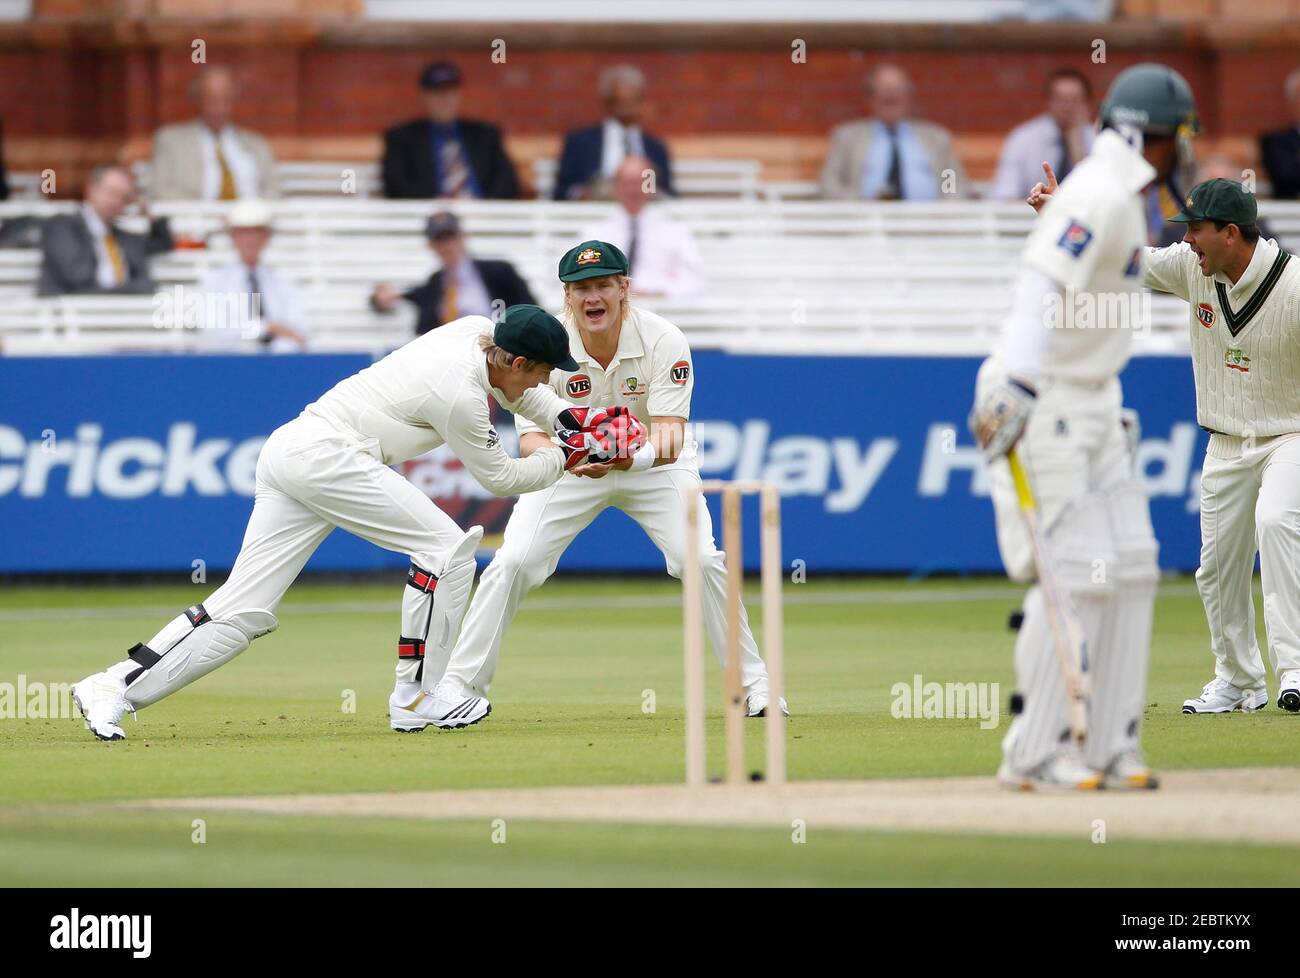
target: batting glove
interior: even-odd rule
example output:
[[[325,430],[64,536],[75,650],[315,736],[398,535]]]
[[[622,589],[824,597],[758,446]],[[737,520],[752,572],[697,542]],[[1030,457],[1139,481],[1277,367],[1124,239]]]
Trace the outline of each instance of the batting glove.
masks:
[[[992,462],[1008,454],[1022,435],[1029,419],[1036,396],[1034,389],[1013,378],[991,390],[974,407],[968,418],[968,424],[980,447],[987,462]]]

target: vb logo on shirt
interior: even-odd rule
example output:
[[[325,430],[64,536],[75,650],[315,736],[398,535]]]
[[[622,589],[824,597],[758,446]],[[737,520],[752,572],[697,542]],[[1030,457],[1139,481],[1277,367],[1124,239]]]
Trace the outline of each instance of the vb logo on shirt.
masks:
[[[690,364],[683,360],[673,365],[670,375],[672,383],[679,386],[685,385],[689,379],[690,373]]]
[[[587,375],[577,374],[570,378],[567,383],[567,391],[570,396],[575,398],[584,397],[590,394],[591,390],[591,383],[590,379]]]
[[[1210,328],[1214,323],[1215,319],[1215,314],[1211,305],[1207,303],[1200,303],[1197,308],[1197,317],[1204,327]]]

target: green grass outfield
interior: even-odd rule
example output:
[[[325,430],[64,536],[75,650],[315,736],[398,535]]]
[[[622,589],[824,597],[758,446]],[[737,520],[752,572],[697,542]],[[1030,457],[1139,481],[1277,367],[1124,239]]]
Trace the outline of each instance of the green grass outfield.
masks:
[[[412,851],[425,869],[453,874],[459,883],[640,884],[664,883],[1185,885],[1187,859],[1230,858],[1236,885],[1294,885],[1294,848],[1016,838],[821,830],[796,847],[785,830],[510,822],[506,844],[495,844],[488,822],[216,814],[206,819],[207,843],[191,842],[191,813],[88,811],[83,804],[160,797],[678,782],[683,770],[681,626],[677,584],[666,580],[559,580],[530,596],[506,639],[489,721],[464,731],[396,736],[386,723],[401,582],[390,586],[300,583],[279,610],[282,627],[228,666],[123,724],[131,740],[108,745],[91,739],[79,720],[7,718],[0,722],[0,884],[382,884],[410,880]],[[891,688],[920,674],[925,682],[1000,682],[1002,712],[1013,682],[1007,616],[1020,591],[999,581],[912,583],[837,579],[787,587],[786,630],[790,777],[798,780],[992,774],[1007,717],[986,731],[977,719],[894,719]],[[1160,769],[1300,765],[1300,719],[1270,708],[1254,716],[1183,717],[1179,706],[1212,675],[1203,614],[1189,578],[1166,582],[1158,606],[1145,738],[1148,759]],[[69,683],[111,662],[208,588],[16,588],[0,592],[0,683]],[[711,759],[721,756],[722,716],[715,709],[709,724]],[[749,726],[749,754],[762,758],[761,723]],[[708,702],[717,703],[719,670],[712,668]]]

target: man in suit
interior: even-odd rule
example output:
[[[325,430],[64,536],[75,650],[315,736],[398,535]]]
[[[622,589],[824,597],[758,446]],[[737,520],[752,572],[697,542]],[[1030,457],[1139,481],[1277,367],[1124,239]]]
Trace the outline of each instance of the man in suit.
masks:
[[[428,219],[425,232],[431,248],[438,257],[441,267],[426,283],[403,293],[386,283],[376,287],[371,296],[372,307],[379,312],[391,311],[402,298],[417,307],[416,333],[421,334],[465,316],[476,315],[498,320],[506,307],[519,304],[536,305],[535,301],[527,285],[509,262],[498,260],[479,260],[471,257],[458,219],[451,212],[438,212]]]
[[[419,78],[427,116],[387,130],[381,170],[385,197],[413,199],[454,198],[517,199],[520,195],[515,167],[506,153],[499,128],[487,123],[459,118],[462,79],[458,67],[448,62],[436,62],[428,66]]]
[[[824,198],[928,201],[970,196],[970,189],[963,167],[953,151],[950,132],[933,123],[911,117],[914,88],[907,74],[898,65],[879,65],[866,80],[874,116],[842,124],[833,131],[829,153],[821,174],[821,188]]]
[[[162,127],[155,133],[149,192],[154,200],[228,200],[279,196],[273,154],[266,140],[252,131],[234,126],[231,121],[237,92],[233,74],[224,67],[210,67],[191,81],[190,93],[200,112],[196,119]]]
[[[1293,122],[1291,126],[1282,130],[1265,134],[1261,138],[1261,159],[1271,182],[1274,197],[1280,199],[1300,199],[1300,69],[1295,69],[1285,80],[1285,95],[1291,110]]]
[[[626,156],[648,157],[657,175],[659,193],[673,195],[670,156],[663,141],[643,131],[641,124],[644,107],[646,82],[642,71],[630,65],[615,65],[603,72],[599,82],[599,90],[606,109],[605,119],[599,124],[569,132],[565,138],[553,195],[556,200],[611,199],[615,175]]]
[[[155,290],[146,262],[150,254],[172,250],[172,238],[165,219],[154,220],[147,235],[120,230],[114,224],[137,194],[131,174],[123,167],[112,165],[96,168],[87,181],[84,205],[79,212],[50,217],[45,224],[42,235],[43,258],[37,293],[43,296],[79,293],[149,294]]]

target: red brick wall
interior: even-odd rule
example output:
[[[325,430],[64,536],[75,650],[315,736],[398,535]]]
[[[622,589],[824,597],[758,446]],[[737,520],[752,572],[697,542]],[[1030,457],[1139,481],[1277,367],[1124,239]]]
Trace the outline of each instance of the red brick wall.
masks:
[[[555,133],[599,117],[595,81],[603,66],[621,59],[640,65],[651,79],[650,124],[665,134],[754,133],[818,134],[864,110],[860,80],[869,66],[886,57],[877,51],[811,49],[808,64],[792,65],[786,49],[719,51],[702,47],[674,51],[512,49],[504,66],[462,50],[450,55],[466,74],[465,114],[498,122],[517,135]],[[186,84],[194,71],[187,48],[0,50],[0,107],[7,137],[125,137],[146,135],[157,125],[190,115]],[[249,47],[226,50],[210,46],[209,62],[233,64],[243,82],[242,122],[273,135],[356,135],[372,133],[420,112],[414,80],[432,52],[371,47]],[[1071,54],[1009,50],[916,50],[888,56],[907,67],[917,84],[919,113],[960,132],[998,133],[1039,110],[1041,84],[1049,69],[1062,64],[1084,69],[1101,91],[1120,68],[1145,58],[1131,51],[1113,52],[1107,65],[1091,65],[1086,51]],[[1208,133],[1244,136],[1285,124],[1288,115],[1280,94],[1282,77],[1300,63],[1300,55],[1283,50],[1223,52],[1196,49],[1157,54],[1185,74],[1195,89]]]

